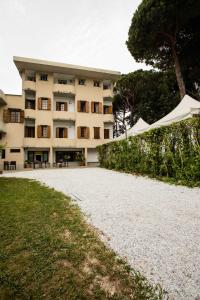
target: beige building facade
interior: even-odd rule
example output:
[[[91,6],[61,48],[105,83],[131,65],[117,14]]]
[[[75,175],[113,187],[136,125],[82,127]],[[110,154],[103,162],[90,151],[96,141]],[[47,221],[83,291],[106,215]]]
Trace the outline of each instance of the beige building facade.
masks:
[[[98,162],[96,147],[108,141],[113,138],[113,121],[112,106],[113,88],[116,81],[120,77],[120,72],[78,66],[52,62],[20,57],[14,57],[14,62],[22,79],[22,95],[13,95],[0,93],[0,144],[5,145],[5,149],[0,153],[0,168],[9,169],[15,168],[20,169],[27,167],[35,168],[42,167],[61,167],[72,164],[93,164]]]

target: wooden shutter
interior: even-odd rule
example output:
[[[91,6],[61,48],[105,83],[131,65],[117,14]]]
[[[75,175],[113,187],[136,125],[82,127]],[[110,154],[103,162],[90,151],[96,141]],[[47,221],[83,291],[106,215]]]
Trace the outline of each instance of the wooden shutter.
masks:
[[[24,111],[20,111],[20,123],[24,123]]]
[[[38,127],[37,125],[37,137],[40,138],[42,137],[42,128],[40,124]]]
[[[56,102],[56,111],[59,111],[59,102]]]
[[[81,136],[81,128],[79,127],[77,127],[77,138],[80,138]]]
[[[4,123],[9,123],[10,121],[10,111],[8,110],[4,110],[3,113],[3,119]]]
[[[94,102],[92,100],[91,105],[91,112],[94,113]]]
[[[47,138],[50,138],[51,136],[51,127],[49,126],[47,126]]]
[[[66,101],[64,104],[64,111],[68,111],[68,103]]]
[[[108,109],[109,114],[112,114],[112,106],[109,106],[109,111]]]
[[[42,108],[42,102],[41,98],[38,98],[38,110],[41,110]]]
[[[51,110],[51,98],[48,98],[48,108],[46,109]]]
[[[89,113],[89,103],[90,102],[86,101],[86,113]]]
[[[57,126],[56,131],[56,138],[59,138],[59,128]]]
[[[68,138],[68,128],[64,128],[64,138]]]
[[[102,114],[102,111],[103,107],[102,109],[103,106],[101,102],[99,102],[99,113]]]
[[[90,137],[90,131],[89,127],[86,127],[86,134],[85,138],[89,139]]]
[[[81,110],[81,101],[79,99],[77,102],[77,111],[80,112]]]

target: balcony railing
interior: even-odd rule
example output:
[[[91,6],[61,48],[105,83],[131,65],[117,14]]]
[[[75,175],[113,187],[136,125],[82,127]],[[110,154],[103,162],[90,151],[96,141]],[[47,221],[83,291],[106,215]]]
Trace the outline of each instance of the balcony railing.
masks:
[[[104,99],[107,98],[109,99],[113,97],[113,94],[112,89],[104,89],[103,92],[103,97]]]
[[[75,121],[75,112],[63,111],[53,111],[53,119],[56,120],[68,120]]]
[[[23,89],[26,90],[36,90],[36,82],[34,81],[29,80],[25,80],[24,82],[23,80]]]
[[[71,84],[63,84],[55,83],[53,89],[54,93],[58,93],[73,94],[74,96],[75,92],[75,86]]]
[[[55,148],[75,148],[76,146],[76,139],[62,138],[53,138],[52,146]]]

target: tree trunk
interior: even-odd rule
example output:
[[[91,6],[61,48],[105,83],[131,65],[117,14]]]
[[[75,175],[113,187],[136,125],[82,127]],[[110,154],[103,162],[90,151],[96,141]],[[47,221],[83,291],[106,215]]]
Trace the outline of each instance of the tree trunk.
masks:
[[[173,40],[172,45],[172,53],[174,61],[175,67],[175,72],[177,80],[178,85],[181,98],[181,99],[185,96],[186,92],[185,85],[184,83],[182,74],[180,64],[179,58],[176,52],[175,43]]]

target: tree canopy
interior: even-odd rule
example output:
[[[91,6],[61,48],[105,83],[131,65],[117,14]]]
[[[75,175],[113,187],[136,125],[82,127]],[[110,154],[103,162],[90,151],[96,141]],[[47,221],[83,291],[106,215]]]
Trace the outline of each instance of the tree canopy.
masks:
[[[116,85],[115,90],[114,102],[113,103],[115,123],[115,136],[116,136],[124,132],[127,124],[132,127],[140,117],[150,124],[160,119],[172,110],[180,101],[178,89],[175,76],[173,72],[164,72],[152,70],[148,71],[138,70],[137,71],[121,76]]]
[[[186,77],[188,82],[193,84],[194,88],[195,83],[199,82],[200,72],[200,54],[199,50],[200,42],[200,1],[194,0],[177,0],[173,1],[165,0],[143,0],[136,11],[133,16],[132,23],[129,30],[127,45],[130,52],[137,62],[144,62],[165,71],[170,69],[175,68],[175,71],[181,97],[181,98],[185,95],[186,91],[184,80]]]

